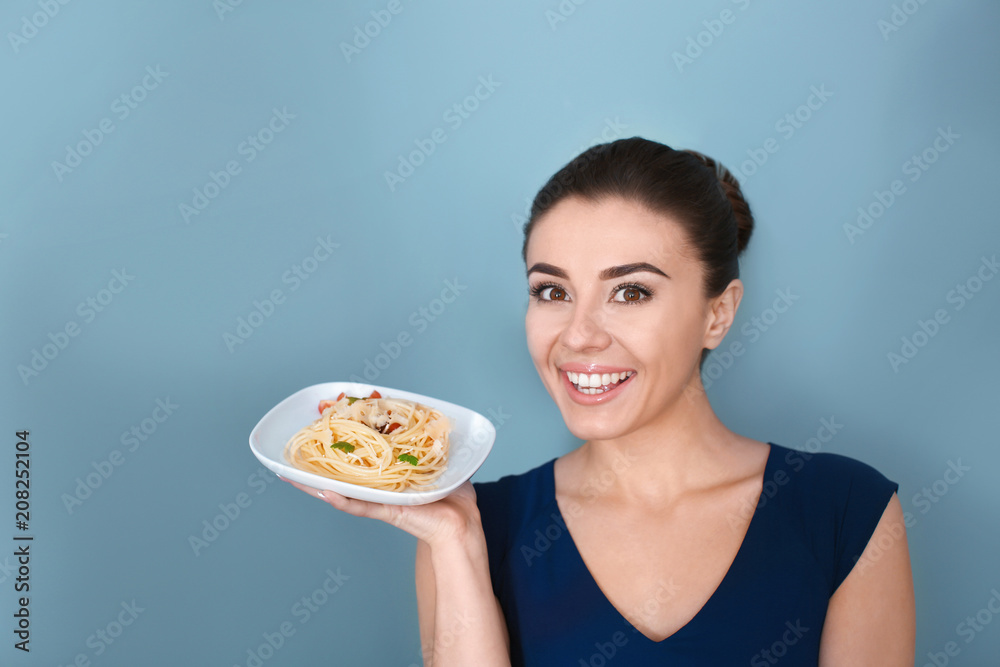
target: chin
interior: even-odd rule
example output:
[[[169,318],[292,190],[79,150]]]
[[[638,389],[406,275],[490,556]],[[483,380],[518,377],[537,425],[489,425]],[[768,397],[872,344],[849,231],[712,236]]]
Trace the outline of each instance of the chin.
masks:
[[[546,382],[546,388],[557,407],[569,431],[577,438],[584,441],[613,439],[623,436],[631,430],[630,425],[635,416],[630,414],[629,410],[622,408],[629,405],[616,398],[604,404],[580,404],[568,395],[569,386],[558,377],[550,383]]]
[[[596,415],[581,415],[575,410],[576,406],[571,406],[567,409],[561,409],[561,413],[568,430],[577,438],[584,441],[612,440],[626,434],[629,430],[619,415],[600,416]]]

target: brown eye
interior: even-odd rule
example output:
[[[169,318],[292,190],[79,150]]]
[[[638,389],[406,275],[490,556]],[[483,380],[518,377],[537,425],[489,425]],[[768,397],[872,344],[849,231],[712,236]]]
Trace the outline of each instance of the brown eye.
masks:
[[[638,303],[650,297],[652,293],[638,285],[622,285],[615,289],[613,300],[621,303],[632,304]]]
[[[535,297],[539,302],[562,301],[570,301],[569,296],[563,288],[550,284],[543,284],[532,288],[530,291],[531,296]]]

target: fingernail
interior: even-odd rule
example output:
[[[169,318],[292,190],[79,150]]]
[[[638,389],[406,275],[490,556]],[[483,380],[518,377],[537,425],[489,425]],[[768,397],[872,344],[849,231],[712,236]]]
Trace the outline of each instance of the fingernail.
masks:
[[[325,500],[326,498],[326,497],[322,491],[318,491],[320,492],[317,492],[318,497],[319,497]]]

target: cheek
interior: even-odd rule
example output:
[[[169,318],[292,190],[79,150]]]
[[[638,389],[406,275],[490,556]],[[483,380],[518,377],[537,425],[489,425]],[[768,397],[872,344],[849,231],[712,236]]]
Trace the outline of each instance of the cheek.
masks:
[[[525,317],[525,328],[527,344],[529,352],[537,364],[539,355],[545,356],[548,348],[547,340],[550,335],[549,327],[546,326],[545,319],[536,309],[529,306],[528,310]]]
[[[531,304],[528,308],[525,318],[526,341],[530,355],[539,371],[548,365],[552,351],[558,340],[564,324],[562,315],[553,307],[548,307]]]
[[[702,321],[693,313],[680,308],[646,308],[635,306],[637,312],[629,314],[629,318],[622,318],[614,324],[612,333],[617,340],[634,354],[652,364],[663,363],[676,368],[678,358],[690,354],[700,354],[702,334]]]

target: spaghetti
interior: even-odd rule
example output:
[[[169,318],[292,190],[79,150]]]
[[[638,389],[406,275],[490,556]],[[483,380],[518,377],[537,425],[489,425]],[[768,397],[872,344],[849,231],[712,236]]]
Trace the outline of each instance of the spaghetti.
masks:
[[[285,445],[284,456],[289,462],[300,469],[341,481],[378,489],[398,491],[414,488],[428,488],[443,472],[447,463],[450,422],[442,413],[425,405],[401,399],[382,398],[376,390],[367,398],[358,398],[341,395],[334,400],[320,401],[321,417],[298,432]]]

